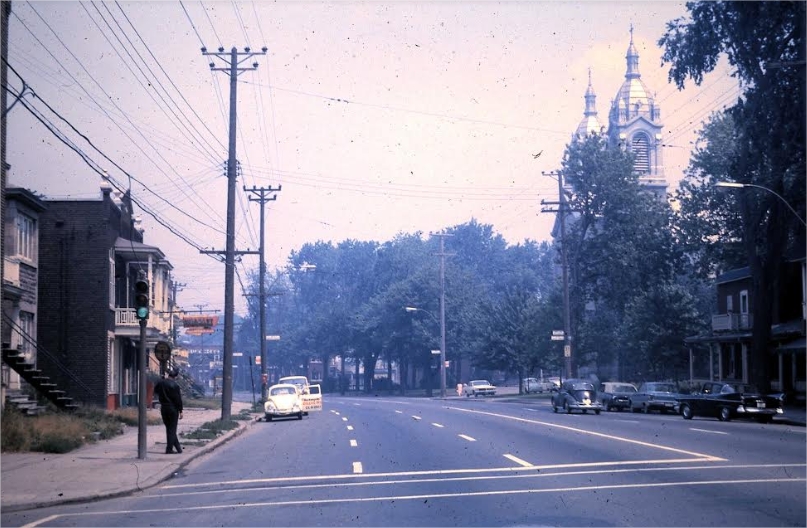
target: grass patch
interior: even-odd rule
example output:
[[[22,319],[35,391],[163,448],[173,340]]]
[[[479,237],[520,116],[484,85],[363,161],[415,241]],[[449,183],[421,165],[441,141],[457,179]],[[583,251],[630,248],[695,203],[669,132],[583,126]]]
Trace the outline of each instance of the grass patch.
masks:
[[[181,435],[185,438],[204,440],[210,440],[215,438],[224,432],[237,428],[239,424],[234,420],[218,420],[207,422],[203,424],[195,430]]]
[[[183,405],[188,408],[193,407],[203,408],[209,410],[221,409],[221,398],[196,398],[194,399],[187,399],[183,400]]]
[[[138,426],[138,408],[124,408],[113,411],[107,411],[100,408],[87,406],[78,408],[73,413],[60,411],[53,408],[42,414],[34,416],[26,416],[10,406],[3,411],[0,426],[0,449],[4,452],[30,452],[63,453],[69,452],[85,444],[93,443],[100,439],[109,439],[123,433],[123,424]],[[159,411],[147,410],[147,424],[154,425],[162,423]]]

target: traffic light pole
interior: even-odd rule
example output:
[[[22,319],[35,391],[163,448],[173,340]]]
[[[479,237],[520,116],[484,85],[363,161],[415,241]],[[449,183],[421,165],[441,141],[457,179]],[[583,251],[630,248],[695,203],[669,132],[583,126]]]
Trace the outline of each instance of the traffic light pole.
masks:
[[[147,446],[147,404],[146,400],[147,386],[147,365],[146,342],[146,329],[147,319],[143,318],[139,319],[140,333],[138,356],[139,387],[138,388],[138,458],[142,460],[146,460]]]

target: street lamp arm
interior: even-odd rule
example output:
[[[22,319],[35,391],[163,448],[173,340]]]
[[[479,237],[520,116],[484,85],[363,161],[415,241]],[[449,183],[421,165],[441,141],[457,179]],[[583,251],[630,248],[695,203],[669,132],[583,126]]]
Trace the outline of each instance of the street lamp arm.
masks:
[[[749,187],[761,189],[772,194],[785,204],[788,208],[805,227],[807,227],[807,222],[799,216],[797,212],[783,196],[771,189],[760,185],[747,183],[727,182],[718,182],[714,185],[718,187],[733,188],[744,188]]]

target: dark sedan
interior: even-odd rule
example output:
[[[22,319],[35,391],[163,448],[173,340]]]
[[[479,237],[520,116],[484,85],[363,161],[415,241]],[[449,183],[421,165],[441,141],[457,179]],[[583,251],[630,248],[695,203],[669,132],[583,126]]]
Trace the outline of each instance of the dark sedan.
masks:
[[[630,398],[637,393],[636,387],[632,384],[620,382],[603,382],[600,387],[600,399],[603,406],[607,411],[629,409],[630,407]]]
[[[597,392],[593,384],[589,381],[576,379],[564,380],[559,390],[552,396],[552,404],[553,412],[557,413],[559,409],[563,409],[567,414],[574,410],[578,410],[586,414],[590,410],[599,415],[603,406],[597,399]]]
[[[752,385],[740,383],[710,382],[704,384],[699,393],[679,398],[679,412],[686,419],[691,419],[695,416],[717,417],[720,421],[728,421],[733,418],[744,417],[753,418],[764,423],[770,422],[775,415],[783,413],[781,397],[763,395]]]
[[[656,410],[661,413],[674,412],[677,404],[678,392],[678,388],[675,383],[669,382],[647,382],[641,384],[636,394],[630,396],[630,408],[632,412],[640,412],[649,413]]]

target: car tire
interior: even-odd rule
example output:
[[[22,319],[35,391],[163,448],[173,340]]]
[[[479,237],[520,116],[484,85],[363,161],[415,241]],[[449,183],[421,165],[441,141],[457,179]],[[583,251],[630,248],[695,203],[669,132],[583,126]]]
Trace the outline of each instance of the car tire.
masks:
[[[553,401],[552,406],[553,413],[557,413],[558,412],[558,408],[557,407],[554,403]]]
[[[271,415],[266,415],[265,417],[265,421],[268,422],[272,422],[273,418]]]
[[[728,422],[731,418],[731,411],[729,407],[720,407],[718,417],[720,421]]]
[[[595,412],[595,415],[600,415],[600,412],[602,411],[598,410],[593,411]]]
[[[303,413],[298,413],[297,417],[299,421],[303,419]]]
[[[641,411],[642,412],[645,414],[649,414],[650,412],[650,408],[646,404],[642,406]]]
[[[583,414],[587,414],[587,409],[583,409],[582,412]]]
[[[571,414],[571,409],[567,401],[565,401],[564,404],[564,410],[566,413],[567,414]]]
[[[772,416],[764,415],[765,416],[761,416],[757,417],[757,421],[760,423],[767,424],[772,422]]]
[[[691,407],[687,404],[683,404],[680,409],[680,413],[684,419],[689,420],[691,420],[694,416],[694,414]]]

